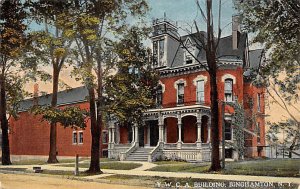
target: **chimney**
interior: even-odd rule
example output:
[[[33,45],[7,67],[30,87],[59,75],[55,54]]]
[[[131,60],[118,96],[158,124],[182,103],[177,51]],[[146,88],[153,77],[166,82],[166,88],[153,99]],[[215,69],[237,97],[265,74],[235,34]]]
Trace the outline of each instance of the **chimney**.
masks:
[[[232,46],[234,50],[237,49],[238,49],[238,45],[240,36],[241,29],[240,24],[239,17],[240,16],[236,15],[232,17]]]
[[[39,86],[36,82],[34,85],[33,95],[33,99],[34,105],[38,105],[38,98],[39,90]]]

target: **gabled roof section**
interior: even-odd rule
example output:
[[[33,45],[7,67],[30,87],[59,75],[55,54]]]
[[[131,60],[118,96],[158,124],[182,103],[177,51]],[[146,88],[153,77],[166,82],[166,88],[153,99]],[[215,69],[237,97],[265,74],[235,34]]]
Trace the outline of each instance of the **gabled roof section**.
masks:
[[[257,49],[255,50],[250,50],[249,53],[250,68],[253,69],[258,69],[260,67],[263,60],[263,58],[264,50],[262,49]]]
[[[57,101],[57,105],[59,106],[69,104],[73,104],[86,101],[87,100],[88,92],[87,88],[83,86],[81,87],[79,87],[58,92]],[[35,100],[39,103],[37,104],[43,106],[50,105],[51,103],[52,94],[47,94],[49,95],[45,95],[37,97],[36,99],[34,98],[27,99],[20,102],[19,112],[28,111],[34,104]]]

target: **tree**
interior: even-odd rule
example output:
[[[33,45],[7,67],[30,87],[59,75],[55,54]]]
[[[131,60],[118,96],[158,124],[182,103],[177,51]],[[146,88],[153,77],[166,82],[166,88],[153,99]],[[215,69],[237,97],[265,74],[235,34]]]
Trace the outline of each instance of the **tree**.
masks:
[[[125,124],[129,122],[139,125],[143,125],[144,112],[155,105],[155,93],[154,89],[156,88],[158,81],[158,75],[155,70],[151,68],[152,63],[150,49],[146,49],[142,44],[142,40],[147,38],[147,28],[132,27],[129,30],[116,45],[115,51],[117,55],[115,66],[118,72],[105,78],[105,94],[106,92],[105,109],[106,113],[117,118],[118,121]]]
[[[84,1],[76,0],[73,12],[71,16],[74,20],[73,33],[76,42],[76,46],[78,54],[77,58],[79,62],[74,73],[80,77],[88,88],[90,109],[92,143],[91,150],[91,163],[88,172],[93,173],[101,173],[99,164],[100,148],[100,136],[103,118],[103,80],[107,72],[104,70],[107,70],[104,59],[105,59],[105,48],[107,48],[107,43],[110,41],[108,36],[105,35],[108,33],[118,35],[121,33],[126,25],[125,23],[126,19],[129,15],[135,16],[144,14],[148,7],[145,0],[140,0],[126,1],[122,0],[112,1],[106,0],[102,1],[98,0],[91,0]],[[96,99],[95,90],[96,88],[97,100]],[[96,105],[98,110],[96,115]]]
[[[259,0],[257,1],[235,1],[236,8],[240,13],[243,18],[243,23],[245,31],[256,33],[253,42],[263,43],[269,54],[265,61],[265,66],[260,71],[260,77],[257,78],[257,84],[263,85],[268,87],[267,91],[270,98],[284,110],[289,116],[284,122],[276,123],[270,123],[271,127],[270,132],[277,132],[284,127],[288,130],[298,133],[300,132],[300,123],[298,119],[295,115],[299,113],[299,109],[292,104],[296,103],[299,99],[300,67],[300,50],[299,46],[300,40],[300,25],[299,21],[300,3],[298,0],[283,1],[277,0]],[[299,139],[299,134],[286,136],[292,137],[290,149],[294,149],[295,145]],[[291,109],[295,110],[296,114],[292,113]]]
[[[70,36],[69,29],[72,25],[66,16],[70,10],[71,4],[66,1],[33,1],[28,5],[31,9],[32,17],[41,27],[42,23],[44,25],[44,29],[30,33],[31,37],[31,52],[30,56],[25,60],[30,61],[34,61],[38,64],[44,66],[50,65],[52,68],[52,74],[48,76],[52,77],[52,89],[51,108],[55,111],[57,104],[57,96],[58,92],[59,82],[60,73],[65,66],[66,62],[71,63],[72,61],[70,57],[71,46],[74,40]],[[50,121],[50,140],[48,163],[57,163],[57,148],[56,144],[57,138],[57,128],[56,121]],[[47,112],[39,112],[44,114],[53,112],[45,111]],[[46,79],[49,79],[49,77],[43,77]],[[41,72],[45,76],[45,73]]]
[[[24,23],[26,16],[23,5],[18,1],[11,1],[5,0],[0,7],[0,75],[0,117],[2,133],[2,165],[7,165],[11,164],[10,158],[10,154],[8,132],[8,124],[7,113],[12,113],[16,106],[19,99],[23,97],[21,88],[23,81],[19,73],[22,69],[20,62],[18,59],[22,53],[25,43],[26,36],[25,34],[26,26]],[[18,88],[20,90],[13,91]]]
[[[197,7],[198,7],[205,22],[206,26],[206,33],[202,32],[198,29],[198,25],[196,21],[193,22],[197,31],[195,35],[191,35],[195,40],[197,48],[200,48],[204,50],[206,54],[206,63],[201,61],[190,51],[188,47],[181,38],[173,37],[178,40],[183,47],[209,74],[210,88],[210,97],[211,105],[210,103],[211,117],[211,141],[212,147],[211,160],[211,164],[210,171],[217,171],[221,169],[220,161],[219,144],[220,144],[219,137],[220,130],[219,127],[219,104],[217,82],[217,73],[218,69],[217,62],[218,64],[217,50],[221,34],[220,22],[221,20],[221,1],[219,1],[218,23],[216,36],[214,30],[214,21],[212,10],[212,0],[206,0],[206,12],[204,12],[200,5],[200,3],[196,0]]]

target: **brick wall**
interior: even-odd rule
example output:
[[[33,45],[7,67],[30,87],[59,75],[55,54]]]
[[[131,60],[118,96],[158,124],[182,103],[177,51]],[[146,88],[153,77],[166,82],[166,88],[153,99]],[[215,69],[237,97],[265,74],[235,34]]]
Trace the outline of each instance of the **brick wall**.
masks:
[[[48,122],[42,121],[41,116],[37,116],[33,115],[28,112],[21,112],[18,119],[16,120],[12,118],[9,122],[10,124],[10,133],[9,131],[11,154],[14,155],[48,155],[49,151],[49,146],[50,126]],[[87,121],[87,126],[84,130],[80,129],[74,130],[70,128],[65,128],[58,124],[57,127],[57,152],[59,156],[75,156],[77,153],[81,156],[90,156],[91,143],[90,122],[91,121]],[[72,138],[73,136],[73,132],[83,132],[83,144],[73,144]],[[88,109],[90,105],[86,102],[78,104],[73,104],[78,106],[83,109]],[[103,146],[101,140],[101,149],[107,149],[107,144]],[[77,133],[77,138],[79,135]]]

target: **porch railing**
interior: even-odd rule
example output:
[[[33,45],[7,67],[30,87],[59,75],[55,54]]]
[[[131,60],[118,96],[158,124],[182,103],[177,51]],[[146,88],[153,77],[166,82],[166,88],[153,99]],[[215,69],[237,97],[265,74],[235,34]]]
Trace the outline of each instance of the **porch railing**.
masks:
[[[124,152],[121,152],[120,155],[120,161],[122,161],[126,160],[126,157],[136,149],[138,145],[137,144],[135,141],[130,148]]]

